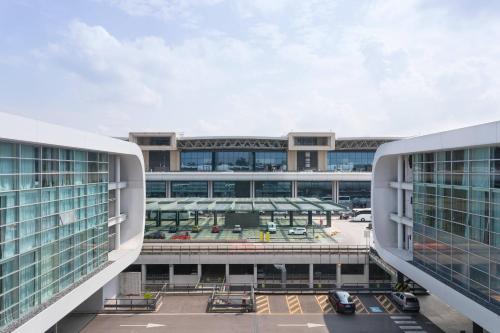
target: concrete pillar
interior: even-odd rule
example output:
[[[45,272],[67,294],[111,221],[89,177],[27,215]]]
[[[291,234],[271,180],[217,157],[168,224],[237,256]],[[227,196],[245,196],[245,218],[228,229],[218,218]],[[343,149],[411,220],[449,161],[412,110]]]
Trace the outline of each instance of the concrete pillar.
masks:
[[[312,216],[312,211],[308,211],[308,222],[307,224],[312,226],[313,225]]]
[[[147,268],[146,264],[141,264],[141,283],[143,287],[146,283],[146,280]],[[144,287],[140,288],[143,289],[144,289]]]
[[[208,198],[212,198],[213,196],[213,181],[208,181]]]
[[[195,211],[195,219],[194,223],[195,221],[195,226],[198,226],[199,220],[199,212],[197,211]]]
[[[341,288],[342,282],[341,269],[341,265],[339,262],[336,267],[336,288]]]
[[[281,284],[282,288],[286,288],[287,276],[287,272],[285,266],[286,265],[283,265],[283,269],[281,271]]]
[[[397,223],[397,243],[398,249],[403,249],[403,224],[401,223]]]
[[[180,212],[178,211],[176,211],[176,226],[178,227],[180,224]]]
[[[227,262],[225,265],[225,279],[226,283],[229,283],[229,278],[230,272],[229,265]]]
[[[201,279],[202,273],[202,264],[197,264],[197,269],[198,281],[202,280]]]
[[[292,181],[292,197],[294,198],[298,197],[298,182],[296,181]]]
[[[309,288],[314,288],[314,266],[311,262],[309,265]]]
[[[172,288],[174,287],[174,264],[169,264],[169,287]]]
[[[255,196],[255,181],[250,181],[250,198],[254,198]]]
[[[253,280],[254,288],[256,288],[258,283],[258,269],[257,264],[254,264],[253,267]]]
[[[367,285],[365,286],[369,287],[369,281],[370,283],[369,274],[369,263],[366,263],[364,266],[364,280],[366,284],[367,282]]]
[[[293,220],[294,220],[293,216],[294,212],[293,211],[289,211],[289,224],[292,228],[293,224]]]
[[[274,212],[271,212],[271,222],[274,222]]]
[[[213,215],[214,213],[214,221],[213,225],[216,226],[217,224],[217,212],[214,211]]]
[[[115,191],[115,216],[119,216],[121,212],[121,189],[118,187]],[[120,249],[121,239],[121,228],[120,223],[116,223],[118,224],[115,224],[115,249],[118,250]],[[115,159],[115,180],[118,184],[121,180],[120,159],[120,156],[116,156]]]
[[[165,189],[166,197],[169,198],[171,197],[171,183],[170,181],[166,181],[165,184]]]
[[[332,221],[331,216],[331,214],[332,216],[331,211],[327,211],[326,214],[326,225],[327,227],[331,227]]]

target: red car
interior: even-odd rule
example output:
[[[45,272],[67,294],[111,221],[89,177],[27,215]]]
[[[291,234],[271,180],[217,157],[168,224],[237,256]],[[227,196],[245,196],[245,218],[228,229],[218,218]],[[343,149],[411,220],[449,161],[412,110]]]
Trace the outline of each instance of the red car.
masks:
[[[218,226],[212,226],[211,233],[219,233],[220,231],[220,227]]]
[[[191,238],[191,237],[189,233],[190,232],[186,232],[182,234],[177,234],[172,236],[170,239],[173,240],[190,240]]]

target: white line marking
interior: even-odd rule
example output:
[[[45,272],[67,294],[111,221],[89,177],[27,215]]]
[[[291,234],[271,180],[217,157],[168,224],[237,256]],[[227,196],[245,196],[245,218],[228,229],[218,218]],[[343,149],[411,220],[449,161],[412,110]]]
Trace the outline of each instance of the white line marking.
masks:
[[[420,330],[423,328],[420,326],[400,326],[399,325],[400,329],[405,330]]]
[[[395,321],[396,324],[417,324],[417,322],[415,321]]]
[[[395,320],[402,319],[412,319],[412,317],[410,316],[390,316],[390,318]]]

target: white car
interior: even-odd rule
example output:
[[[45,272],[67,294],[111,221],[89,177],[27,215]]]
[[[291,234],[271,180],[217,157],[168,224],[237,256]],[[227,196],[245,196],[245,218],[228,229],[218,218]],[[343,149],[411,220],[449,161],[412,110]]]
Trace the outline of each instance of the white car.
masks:
[[[306,228],[302,227],[293,227],[295,228],[290,228],[288,232],[289,235],[307,235],[307,231]]]

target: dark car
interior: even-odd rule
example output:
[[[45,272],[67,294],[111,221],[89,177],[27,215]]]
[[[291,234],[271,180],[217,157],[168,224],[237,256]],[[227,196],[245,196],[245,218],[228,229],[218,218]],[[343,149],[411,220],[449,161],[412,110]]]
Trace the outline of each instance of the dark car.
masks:
[[[329,300],[337,312],[342,313],[349,313],[354,314],[356,308],[353,297],[349,293],[345,291],[330,291],[328,295]]]
[[[178,229],[178,227],[176,226],[170,226],[168,230],[169,233],[177,233]]]
[[[160,231],[156,231],[152,233],[146,235],[145,238],[150,239],[165,239],[165,236],[163,232]]]

